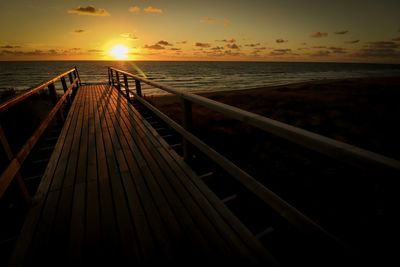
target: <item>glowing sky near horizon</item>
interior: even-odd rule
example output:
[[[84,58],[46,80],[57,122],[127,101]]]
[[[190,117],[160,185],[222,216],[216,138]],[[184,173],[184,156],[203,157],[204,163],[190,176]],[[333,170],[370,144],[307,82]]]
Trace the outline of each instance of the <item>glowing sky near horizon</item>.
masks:
[[[203,0],[199,1],[189,0],[89,0],[85,1],[73,0],[66,1],[60,0],[1,0],[0,5],[0,60],[104,60],[113,59],[111,49],[117,45],[128,46],[127,60],[232,60],[277,61],[328,61],[400,63],[400,0],[347,0],[335,1],[313,0]]]

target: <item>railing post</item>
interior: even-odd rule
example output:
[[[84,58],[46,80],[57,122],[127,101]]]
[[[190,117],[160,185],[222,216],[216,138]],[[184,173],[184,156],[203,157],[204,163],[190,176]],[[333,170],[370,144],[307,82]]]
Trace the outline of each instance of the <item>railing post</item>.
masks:
[[[130,95],[128,82],[127,75],[125,74],[123,74],[124,83],[125,87],[126,95],[127,100],[130,101]]]
[[[66,92],[68,89],[67,83],[66,82],[65,77],[61,77],[61,81],[64,93],[66,93]],[[67,97],[67,102],[70,107],[71,104],[71,99],[69,93]]]
[[[113,71],[110,67],[110,74],[111,82],[112,86],[115,86],[114,79]]]
[[[111,85],[111,72],[110,74],[111,70],[110,67],[109,69],[108,67],[108,84]]]
[[[115,74],[116,74],[117,86],[117,88],[120,92],[121,90],[121,86],[119,76],[119,74],[117,70]]]
[[[192,128],[192,104],[189,100],[183,99],[182,100],[182,115],[183,113],[182,121],[182,125],[186,131],[190,132]],[[191,158],[191,146],[189,142],[183,137],[182,143],[183,153],[183,157],[185,161],[189,161]]]
[[[72,97],[74,100],[77,90],[77,86],[74,86],[72,90]],[[72,76],[72,75],[71,71],[68,75],[69,76],[70,84],[73,84],[74,80]]]
[[[142,97],[141,83],[140,80],[135,79],[135,82],[136,92],[139,97]]]
[[[78,71],[77,67],[75,65],[74,70],[75,68],[74,74],[75,78],[78,78],[78,83],[80,87],[81,85],[81,81]]]
[[[57,104],[58,98],[57,100],[57,95],[54,83],[50,83],[48,87],[51,101],[54,106]],[[57,113],[58,118],[61,124],[64,122],[64,117],[60,109]]]
[[[28,190],[20,172],[17,172],[16,177],[18,185],[21,191],[23,197],[28,205],[30,204],[31,198]],[[13,160],[14,156],[12,152],[11,148],[7,140],[1,124],[0,125],[0,142],[2,145],[7,157],[10,161]],[[0,188],[0,199],[5,190],[5,188]]]

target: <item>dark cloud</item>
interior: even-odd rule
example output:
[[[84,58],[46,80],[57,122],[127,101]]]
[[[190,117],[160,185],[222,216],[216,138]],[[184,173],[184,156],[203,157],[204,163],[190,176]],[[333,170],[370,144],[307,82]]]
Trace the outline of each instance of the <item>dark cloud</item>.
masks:
[[[207,48],[211,46],[209,45],[211,44],[207,43],[196,42],[195,45],[196,47]]]
[[[396,57],[400,58],[400,53],[399,49],[400,47],[400,43],[393,42],[387,41],[380,41],[376,42],[371,42],[365,45],[364,48],[359,50],[355,55],[355,56],[362,57],[370,57],[383,58]]]
[[[166,41],[162,40],[157,43],[158,45],[167,46],[172,46],[174,45]]]
[[[328,35],[328,33],[324,32],[316,32],[312,34],[311,33],[311,37],[316,38],[320,38],[329,36]]]
[[[306,45],[308,44],[304,42],[302,43],[300,44],[302,45]]]
[[[393,38],[392,41],[400,41],[400,37],[396,37],[398,38]]]
[[[187,44],[187,41],[180,41],[182,42],[177,42],[177,44]]]
[[[242,54],[238,52],[234,52],[230,50],[226,50],[224,53],[225,55],[230,56],[238,56],[242,55]]]
[[[345,41],[345,43],[352,44],[358,43],[361,41],[359,40],[352,40],[350,41]]]
[[[320,50],[322,51],[318,51],[310,54],[310,56],[315,57],[325,57],[330,55],[331,53],[330,51],[326,50]]]
[[[15,49],[20,48],[20,46],[6,45],[2,45],[4,46],[0,46],[1,49]]]
[[[253,43],[249,44],[245,44],[246,47],[256,47],[262,45],[259,43]]]
[[[320,49],[326,48],[326,46],[314,46],[311,48]]]
[[[342,30],[344,31],[338,31],[334,32],[335,34],[342,35],[346,34],[350,31],[346,30]]]
[[[285,40],[281,38],[277,39],[276,38],[276,43],[285,43],[289,41],[287,40]]]
[[[165,49],[165,47],[161,45],[157,44],[153,44],[155,45],[145,45],[144,48],[148,49],[157,50],[161,50]]]
[[[220,51],[224,50],[224,48],[220,46],[215,46],[217,47],[212,47],[211,50],[216,51]]]
[[[175,51],[181,51],[181,48],[170,48],[170,50]]]
[[[110,16],[110,14],[104,9],[98,8],[100,9],[93,7],[95,6],[90,6],[82,7],[78,6],[78,7],[68,10],[68,13],[73,14],[83,15],[96,16]]]
[[[103,52],[103,50],[95,49],[89,49],[91,50],[86,50],[90,53],[99,53]]]
[[[292,54],[292,50],[290,49],[275,49],[269,53],[271,54],[269,55],[274,56],[279,56]]]
[[[339,47],[332,47],[334,46],[328,48],[332,53],[337,54],[342,54],[347,53],[346,50],[346,49]]]
[[[82,29],[78,29],[73,32],[77,33],[82,33],[85,31]]]
[[[235,43],[237,41],[233,38],[229,39],[215,40],[218,42],[233,43]]]
[[[226,46],[231,49],[240,49],[238,45],[234,43],[230,44],[227,44]]]

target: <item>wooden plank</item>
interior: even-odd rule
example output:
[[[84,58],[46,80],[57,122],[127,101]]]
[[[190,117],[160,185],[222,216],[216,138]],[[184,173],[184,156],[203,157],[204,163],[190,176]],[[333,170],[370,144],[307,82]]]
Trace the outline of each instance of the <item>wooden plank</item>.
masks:
[[[134,175],[134,180],[138,187],[138,191],[146,212],[149,219],[149,223],[153,232],[159,248],[164,260],[168,261],[168,258],[172,256],[172,251],[174,247],[169,244],[178,244],[184,237],[184,236],[180,229],[171,209],[166,203],[168,203],[163,194],[159,186],[154,179],[154,177],[141,153],[128,132],[128,135],[125,128],[125,139],[132,150],[125,150],[125,154],[129,160],[129,165],[130,169]],[[121,133],[121,128],[114,124],[117,131]],[[169,235],[167,236],[165,231],[165,227],[168,229]],[[155,205],[159,206],[157,209]]]
[[[269,262],[273,261],[269,255],[265,251],[258,242],[254,242],[259,244],[256,246],[258,251],[260,252],[260,251],[265,260]],[[156,139],[161,142],[160,144],[164,147],[164,152],[168,150],[168,144],[167,144],[160,138]],[[248,241],[254,239],[250,232],[246,229],[248,231],[244,234],[247,238],[247,242]],[[216,198],[211,192],[207,192],[206,198],[207,198],[213,195],[216,200]],[[190,175],[200,181],[201,180],[197,178],[193,172],[192,171]],[[230,217],[227,218],[232,222],[232,218],[236,218],[231,214],[230,213]],[[226,210],[228,210],[226,208],[221,206],[220,204],[219,209]],[[181,174],[183,173],[178,173],[180,174],[176,176],[179,177],[183,177],[185,176]],[[201,205],[202,207],[207,206],[207,203],[202,203]],[[241,225],[241,223],[236,219],[234,222]],[[177,157],[176,153],[169,149],[170,152],[174,154]],[[181,167],[186,165],[183,164],[179,165],[181,166]],[[189,170],[188,166],[185,169]],[[151,138],[149,138],[149,140],[154,140]],[[157,134],[154,132],[153,130],[153,134]],[[166,159],[169,156],[165,156]],[[234,239],[230,241],[234,242]],[[235,247],[238,244],[236,243]],[[163,151],[163,150],[159,150],[159,151]],[[205,187],[204,185],[203,183],[203,187]],[[144,120],[141,118],[140,118],[140,119]],[[210,216],[210,214],[207,215]],[[221,224],[216,224],[219,225]],[[241,227],[244,228],[246,227]],[[242,231],[243,233],[243,228]]]
[[[76,120],[76,126],[74,131],[69,131],[67,135],[72,135],[71,149],[62,151],[67,155],[67,161],[59,161],[55,172],[54,173],[53,184],[58,181],[61,181],[61,187],[50,187],[50,193],[56,200],[57,206],[54,207],[54,210],[48,210],[44,209],[38,227],[32,246],[32,253],[39,256],[36,256],[37,262],[43,261],[43,255],[38,251],[45,251],[51,256],[47,258],[49,262],[53,259],[64,257],[67,251],[68,245],[68,240],[72,206],[72,200],[75,189],[66,182],[75,179],[75,173],[76,167],[75,163],[77,158],[74,147],[79,146],[79,142],[81,135],[81,131],[83,119],[83,113],[85,102],[83,95],[78,93],[76,100],[77,115]]]
[[[59,162],[62,151],[70,148],[65,144],[65,140],[70,129],[74,129],[73,121],[78,112],[76,112],[76,103],[74,102],[71,107],[69,114],[59,137],[56,145],[44,174],[41,182],[39,185],[36,193],[32,200],[32,204],[28,214],[12,256],[10,260],[10,266],[21,266],[24,261],[30,246],[45,202],[47,198],[48,191],[52,182],[54,172]]]
[[[89,119],[89,109],[91,104],[89,92],[90,92],[90,87],[86,87],[82,90],[81,94],[85,101],[82,123],[82,131],[79,146],[79,152],[77,162],[76,176],[74,184],[74,189],[72,207],[71,222],[69,232],[69,254],[68,258],[73,259],[68,264],[75,265],[81,265],[83,262],[83,251],[85,232],[86,191],[88,149]]]
[[[101,235],[100,220],[99,191],[98,193],[97,161],[96,144],[96,139],[95,122],[95,114],[97,111],[97,107],[95,104],[97,101],[95,93],[95,88],[91,88],[89,92],[89,101],[90,105],[89,112],[89,131],[88,154],[87,179],[86,207],[85,244],[85,258],[89,259],[92,258],[101,258],[98,251]],[[101,263],[100,259],[97,263]]]
[[[100,215],[101,239],[100,248],[95,248],[100,255],[99,256],[102,262],[110,264],[114,262],[115,257],[119,257],[120,250],[119,235],[117,223],[114,212],[114,206],[111,189],[110,176],[107,164],[106,154],[103,137],[103,130],[105,112],[102,107],[103,103],[107,101],[107,96],[101,87],[95,87],[94,90],[96,97],[95,112],[94,116],[95,122],[95,129],[96,141],[98,184]]]
[[[163,190],[167,190],[172,186],[168,184],[167,179],[173,186],[174,190],[178,190],[177,192],[180,197],[184,197],[182,203],[187,206],[187,211],[194,217],[194,221],[204,230],[203,234],[212,237],[213,245],[219,244],[215,249],[219,249],[219,253],[232,254],[226,250],[226,244],[225,246],[219,236],[205,216],[201,215],[201,210],[199,213],[199,207],[193,202],[192,197],[179,183],[174,182],[179,179],[170,171],[170,166],[164,163],[162,156],[154,160],[151,160],[152,155],[157,155],[157,151],[153,148],[148,152],[148,156],[146,158],[148,162],[156,162],[162,166],[152,165],[151,168],[153,170],[162,169],[166,174],[160,182],[162,183]],[[146,132],[140,136],[141,142],[144,142],[144,147],[148,148],[154,147],[146,140],[154,138],[151,133],[146,133]],[[184,221],[183,227],[187,227],[194,224],[193,222],[185,221],[185,217],[181,217]],[[172,191],[168,191],[169,198],[176,195],[176,193]],[[141,123],[136,120],[136,127],[127,127],[137,129]],[[190,228],[190,232],[193,234],[195,228]],[[176,206],[179,200],[175,200],[174,205]],[[146,153],[146,151],[142,149],[142,153]],[[244,252],[241,249],[240,252]]]

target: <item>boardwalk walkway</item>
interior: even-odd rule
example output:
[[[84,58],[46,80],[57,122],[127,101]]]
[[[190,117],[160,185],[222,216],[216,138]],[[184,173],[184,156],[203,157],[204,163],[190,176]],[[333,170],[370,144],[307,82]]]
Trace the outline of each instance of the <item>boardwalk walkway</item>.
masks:
[[[185,163],[127,101],[116,89],[107,85],[87,85],[80,88],[73,103],[56,146],[34,199],[32,207],[24,226],[11,261],[11,266],[33,266],[114,264],[111,266],[165,264],[169,263],[190,265],[215,264],[241,264],[271,266],[275,263],[258,241],[210,191]]]

